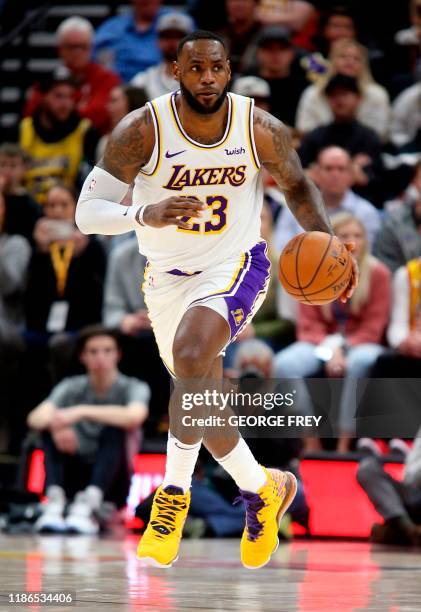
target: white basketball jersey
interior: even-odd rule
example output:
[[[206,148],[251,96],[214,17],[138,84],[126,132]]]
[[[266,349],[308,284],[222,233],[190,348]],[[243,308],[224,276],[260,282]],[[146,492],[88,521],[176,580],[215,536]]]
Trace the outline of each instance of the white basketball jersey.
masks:
[[[176,93],[161,96],[148,103],[155,127],[155,146],[148,164],[144,166],[135,181],[133,202],[137,204],[153,204],[173,196],[195,196],[208,205],[201,219],[193,218],[189,230],[180,229],[173,225],[162,228],[139,227],[136,231],[140,250],[158,271],[180,270],[187,273],[201,271],[249,249],[260,240],[260,216],[263,199],[263,190],[253,132],[253,99],[228,93],[228,118],[225,133],[220,141],[211,145],[200,144],[188,136],[178,117],[175,101]]]

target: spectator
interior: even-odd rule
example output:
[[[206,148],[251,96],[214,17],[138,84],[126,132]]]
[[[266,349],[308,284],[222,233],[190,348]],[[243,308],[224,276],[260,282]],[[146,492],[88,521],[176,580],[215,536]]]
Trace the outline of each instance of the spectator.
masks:
[[[401,266],[405,266],[408,261],[421,256],[421,187],[413,184],[412,189],[407,191],[403,204],[397,210],[393,211],[384,219],[378,234],[375,246],[375,253],[377,257],[387,265],[393,273]]]
[[[354,242],[356,247],[354,252],[360,266],[360,282],[350,301],[345,304],[339,301],[323,306],[311,306],[300,304],[297,326],[297,341],[279,353],[275,358],[275,373],[277,377],[293,378],[312,377],[323,371],[326,376],[334,378],[345,377],[339,408],[339,429],[338,452],[345,452],[349,450],[354,427],[356,379],[365,377],[380,354],[385,350],[381,344],[389,315],[390,289],[390,274],[387,268],[370,254],[365,229],[361,221],[345,212],[333,218],[332,225],[335,233],[343,243]]]
[[[393,67],[391,89],[394,94],[399,93],[404,89],[414,84],[414,77],[419,77],[421,66],[421,0],[411,0],[410,5],[410,14],[411,24],[410,28],[398,31],[395,36],[394,62],[392,62]]]
[[[173,75],[173,63],[176,61],[178,44],[183,37],[193,31],[194,25],[192,19],[187,15],[182,14],[178,12],[163,14],[158,20],[156,28],[158,33],[158,44],[163,60],[159,64],[152,66],[145,71],[135,75],[131,82],[134,87],[143,88],[149,101],[164,94],[172,92],[179,88],[179,83],[175,79]]]
[[[263,79],[253,76],[247,76],[236,79],[231,90],[236,94],[254,98],[255,106],[269,112],[269,108],[270,88],[267,82]]]
[[[159,17],[167,11],[161,8],[161,0],[131,0],[132,10],[126,13],[108,19],[97,29],[95,40],[95,56],[100,63],[116,71],[126,83],[137,74],[159,63],[162,59],[158,43],[157,22]]]
[[[128,113],[145,105],[148,100],[145,92],[143,89],[130,85],[119,85],[112,89],[107,103],[107,107],[110,118],[110,132],[102,136],[98,143],[96,151],[96,160],[99,161],[103,156],[109,136],[112,130]]]
[[[224,38],[229,49],[229,53],[230,63],[233,75],[240,73],[244,67],[244,58],[250,42],[254,39],[260,30],[261,24],[256,17],[257,0],[225,0],[226,14],[226,25],[217,33]]]
[[[158,423],[168,402],[168,374],[161,361],[142,293],[139,289],[140,280],[143,276],[146,263],[145,257],[140,254],[137,239],[134,237],[117,246],[111,251],[105,284],[104,297],[103,320],[105,325],[120,329],[123,352],[121,367],[122,371],[131,376],[137,376],[148,383],[152,392],[151,411],[154,426]]]
[[[324,149],[319,153],[314,171],[314,178],[322,194],[328,214],[332,219],[338,213],[347,212],[353,215],[364,225],[368,241],[371,247],[380,228],[380,214],[372,204],[360,197],[351,190],[354,180],[351,156],[341,147],[332,146]],[[281,251],[290,239],[297,234],[304,231],[287,207],[285,206],[278,218],[275,233],[275,243],[277,250]]]
[[[98,533],[98,524],[95,517],[105,497],[111,497],[113,486],[120,485],[118,500],[122,506],[127,495],[130,475],[130,460],[139,447],[139,428],[148,415],[149,390],[146,384],[136,379],[126,377],[118,371],[120,353],[117,334],[99,325],[83,329],[78,338],[78,352],[80,360],[86,369],[86,374],[64,379],[37,408],[28,415],[28,426],[42,432],[42,447],[45,453],[46,489],[47,501],[35,526],[37,531],[63,532],[68,531],[90,535]],[[66,499],[76,494],[64,518]]]
[[[259,20],[265,25],[277,25],[285,27],[294,32],[299,32],[304,29],[309,20],[314,16],[315,12],[311,2],[300,0],[268,0],[259,0],[259,4],[257,12]]]
[[[356,119],[356,114],[361,101],[361,93],[356,78],[344,75],[335,75],[327,84],[325,91],[333,117],[333,121],[327,125],[315,129],[305,135],[298,151],[303,165],[307,167],[315,161],[320,150],[331,145],[336,145],[346,149],[353,158],[355,178],[354,188],[362,197],[366,197],[381,207],[382,197],[380,178],[382,168],[381,157],[381,143],[375,132],[362,124]]]
[[[406,456],[404,478],[402,482],[387,474],[379,458],[375,456],[368,457],[362,460],[359,466],[357,474],[357,480],[366,493],[370,501],[384,520],[383,524],[374,524],[371,533],[371,540],[376,543],[421,546],[421,430],[419,430],[411,450]]]
[[[28,383],[24,402],[27,407],[33,407],[46,393],[51,383],[50,375],[56,383],[68,372],[72,365],[76,332],[83,327],[100,321],[106,260],[103,248],[95,238],[82,235],[75,227],[74,219],[76,203],[76,195],[63,185],[57,185],[48,191],[45,206],[45,217],[38,221],[34,233],[36,248],[30,262],[27,286],[24,299],[26,328],[24,335],[27,344],[25,373]],[[46,363],[50,363],[50,372],[46,371]]]
[[[92,52],[94,31],[89,21],[81,17],[70,17],[62,22],[58,28],[56,34],[58,56],[69,71],[74,81],[76,90],[77,110],[80,116],[89,119],[97,130],[103,133],[110,128],[110,119],[106,105],[110,90],[120,82],[118,75],[90,60]],[[25,115],[32,115],[42,100],[42,94],[38,84],[33,87],[25,109]]]
[[[19,364],[20,354],[23,349],[20,333],[23,322],[23,294],[27,278],[27,272],[31,251],[30,245],[23,236],[15,235],[9,235],[4,229],[6,209],[4,198],[0,191],[0,394],[2,402],[2,408],[0,420],[0,428],[6,432],[14,418],[15,413],[19,408],[16,401],[16,390],[19,384]],[[7,452],[8,448],[2,448],[2,452]],[[8,441],[4,440],[6,446]]]
[[[357,34],[356,25],[353,17],[349,11],[342,6],[337,6],[322,12],[317,33],[314,39],[315,48],[322,53],[326,57],[330,56],[332,46],[337,40],[344,39],[357,39]]]
[[[412,152],[421,154],[421,81],[405,90],[395,100],[393,106],[390,140],[397,148],[401,152]]]
[[[39,203],[43,204],[45,200],[45,194],[54,181],[59,180],[69,187],[74,186],[77,180],[81,163],[85,160],[93,166],[95,149],[99,137],[88,119],[81,119],[76,110],[75,89],[74,83],[66,68],[65,72],[59,71],[46,78],[41,86],[42,98],[38,108],[34,113],[33,117],[27,117],[20,123],[20,145],[32,159],[32,164],[25,177],[28,189],[35,196]]]
[[[256,55],[257,67],[254,73],[268,82],[271,91],[270,102],[270,112],[290,126],[294,126],[296,109],[300,97],[307,84],[305,73],[300,64],[301,52],[293,47],[289,31],[279,26],[269,26],[261,30],[256,42],[257,46]]]
[[[356,113],[356,119],[364,125],[373,129],[382,140],[387,140],[390,118],[390,106],[388,94],[385,89],[374,81],[369,66],[367,49],[355,40],[341,39],[332,44],[332,48],[330,56],[330,68],[324,76],[315,84],[311,85],[306,89],[301,97],[297,111],[297,118],[296,125],[297,129],[303,132],[308,132],[320,126],[329,124],[333,119],[332,111],[326,98],[324,89],[332,76],[336,74],[342,74],[357,79],[359,89],[361,93],[361,100]]]
[[[28,192],[23,185],[23,180],[29,164],[29,157],[19,145],[12,143],[3,143],[0,147],[0,190],[3,190],[6,207],[4,225],[4,231],[8,234],[18,234],[23,236],[32,244],[32,235],[36,221],[42,216],[42,210],[40,206]]]
[[[400,378],[411,377],[418,378],[421,370],[421,295],[420,291],[421,283],[421,256],[410,261],[395,272],[393,280],[393,305],[390,323],[387,334],[389,345],[395,350],[385,355],[378,360],[375,369],[376,377]]]

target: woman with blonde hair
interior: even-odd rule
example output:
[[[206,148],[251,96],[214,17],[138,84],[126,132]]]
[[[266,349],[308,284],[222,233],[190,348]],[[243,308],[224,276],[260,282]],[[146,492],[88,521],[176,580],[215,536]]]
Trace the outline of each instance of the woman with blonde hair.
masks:
[[[299,304],[297,323],[297,341],[279,353],[275,358],[275,371],[277,377],[290,378],[313,377],[321,373],[330,378],[345,378],[339,406],[338,431],[339,429],[338,452],[345,452],[349,450],[355,427],[354,420],[356,408],[356,390],[357,380],[368,376],[371,368],[385,349],[382,344],[385,331],[389,319],[390,297],[390,273],[387,267],[370,254],[365,228],[361,221],[347,213],[340,213],[332,218],[332,226],[336,235],[344,243],[353,242],[355,246],[354,253],[360,268],[360,282],[350,301],[345,304],[339,301],[324,306],[314,306]]]
[[[355,40],[349,39],[341,39],[333,43],[329,59],[330,66],[324,75],[315,83],[304,90],[298,105],[296,119],[296,128],[301,132],[305,133],[323,125],[327,125],[334,119],[324,90],[333,75],[340,74],[352,77],[356,79],[362,95],[356,118],[363,124],[375,131],[383,141],[387,140],[391,109],[388,93],[384,88],[374,81],[369,65],[367,48]]]

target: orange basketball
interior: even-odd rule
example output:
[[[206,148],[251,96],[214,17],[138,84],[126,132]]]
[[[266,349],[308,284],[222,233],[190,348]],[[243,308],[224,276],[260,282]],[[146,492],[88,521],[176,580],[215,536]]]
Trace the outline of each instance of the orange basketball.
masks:
[[[340,297],[348,285],[352,274],[352,262],[348,251],[337,237],[318,231],[301,233],[290,240],[281,253],[279,265],[279,278],[287,293],[300,302],[315,305],[327,304],[334,301]]]

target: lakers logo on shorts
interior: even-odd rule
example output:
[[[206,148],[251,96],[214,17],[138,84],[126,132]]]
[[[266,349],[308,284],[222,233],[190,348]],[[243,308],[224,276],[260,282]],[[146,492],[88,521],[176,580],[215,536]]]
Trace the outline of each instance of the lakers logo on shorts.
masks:
[[[231,314],[233,317],[237,327],[241,324],[244,319],[244,314],[243,309],[239,308],[240,309],[233,310],[232,309]]]

